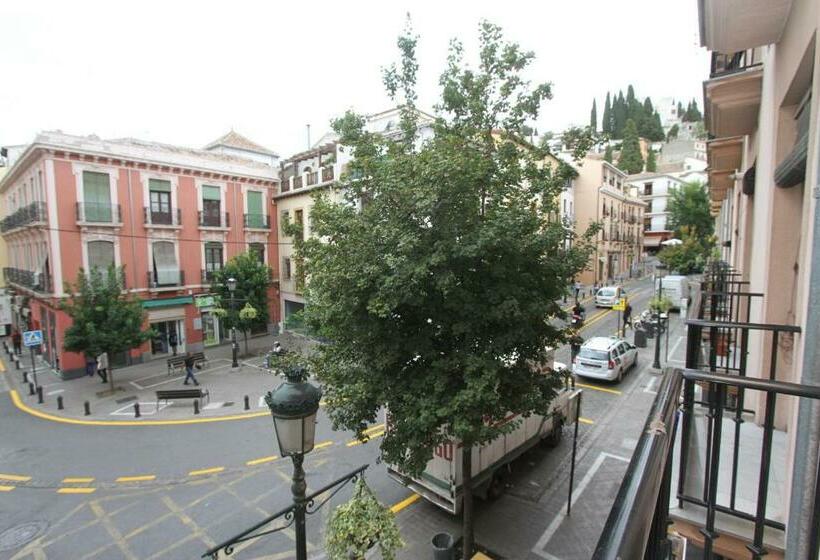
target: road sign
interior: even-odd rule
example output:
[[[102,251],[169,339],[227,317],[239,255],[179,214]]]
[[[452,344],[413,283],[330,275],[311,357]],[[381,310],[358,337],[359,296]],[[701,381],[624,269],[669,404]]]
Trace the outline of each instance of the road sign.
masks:
[[[32,347],[41,345],[43,341],[43,336],[41,330],[35,330],[31,331],[23,331],[23,342],[26,347]]]
[[[626,298],[620,298],[617,303],[613,305],[612,309],[618,311],[625,311],[626,303]]]

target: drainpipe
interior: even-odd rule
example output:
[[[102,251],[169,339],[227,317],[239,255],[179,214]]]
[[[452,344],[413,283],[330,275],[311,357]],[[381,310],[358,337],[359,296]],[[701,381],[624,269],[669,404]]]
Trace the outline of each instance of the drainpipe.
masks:
[[[811,532],[818,521],[814,516],[814,494],[820,451],[820,403],[812,399],[800,399],[796,427],[794,461],[790,503],[786,539],[786,559],[808,558]],[[813,190],[815,205],[813,225],[811,265],[807,311],[805,320],[803,364],[800,383],[808,385],[820,385],[820,308],[820,163],[815,167],[815,183]],[[820,162],[820,137],[816,136],[815,141],[818,151],[816,161]]]

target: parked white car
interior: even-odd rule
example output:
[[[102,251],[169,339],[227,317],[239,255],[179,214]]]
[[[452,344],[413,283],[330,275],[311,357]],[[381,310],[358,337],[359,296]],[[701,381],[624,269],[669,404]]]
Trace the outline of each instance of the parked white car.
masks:
[[[621,298],[625,296],[625,292],[623,288],[619,286],[607,286],[599,289],[598,290],[595,295],[595,303],[596,307],[613,307]]]
[[[594,337],[584,343],[581,348],[573,363],[572,370],[575,375],[598,379],[621,381],[626,371],[636,365],[638,355],[636,347],[630,343],[618,337]]]

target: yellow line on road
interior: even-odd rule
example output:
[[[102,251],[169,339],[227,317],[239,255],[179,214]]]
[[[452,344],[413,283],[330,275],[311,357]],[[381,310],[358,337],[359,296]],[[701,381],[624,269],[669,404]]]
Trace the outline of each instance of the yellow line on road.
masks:
[[[62,482],[65,483],[90,483],[96,479],[92,477],[65,477]]]
[[[26,482],[31,480],[31,476],[26,476],[7,474],[0,473],[0,480],[5,480],[19,482]]]
[[[5,372],[6,370],[6,368],[3,360],[0,359],[0,372]]]
[[[326,447],[331,446],[335,443],[332,441],[326,441],[321,443],[314,446],[314,450],[319,449],[325,448]]]
[[[121,483],[135,482],[146,481],[152,481],[156,479],[156,475],[139,475],[135,476],[126,476],[117,478],[114,482]]]
[[[594,421],[583,417],[579,417],[578,420],[581,423],[591,425],[595,423]]]
[[[417,494],[413,494],[404,500],[394,505],[390,508],[391,512],[395,514],[399,512],[407,507],[411,505],[420,499],[420,496]]]
[[[11,491],[15,489],[15,486],[0,485],[0,492],[7,492]]]
[[[191,471],[187,474],[190,476],[197,476],[202,475],[213,474],[221,472],[225,470],[225,467],[214,467],[212,468],[204,469]]]
[[[618,395],[622,395],[621,391],[606,388],[598,386],[581,383],[576,382],[576,386],[588,389]]]
[[[373,439],[380,437],[384,435],[385,431],[383,428],[381,431],[368,434],[367,435],[366,441],[354,440],[351,441],[346,444],[347,447],[351,447],[359,445],[363,443],[366,443]]]
[[[272,456],[264,457],[248,461],[246,463],[247,466],[253,466],[266,463],[271,462],[279,458],[276,455]]]
[[[383,433],[384,424],[382,423],[383,424],[378,424],[364,430],[363,433],[367,434],[373,432],[381,430],[382,430]]]
[[[56,493],[63,494],[89,494],[95,492],[96,488],[84,487],[64,487],[58,489]]]

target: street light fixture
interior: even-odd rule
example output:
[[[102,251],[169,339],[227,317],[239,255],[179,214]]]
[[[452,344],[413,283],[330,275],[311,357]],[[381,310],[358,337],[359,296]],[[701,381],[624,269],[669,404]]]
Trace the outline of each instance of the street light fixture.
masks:
[[[295,508],[294,517],[296,540],[296,560],[306,560],[306,485],[303,464],[304,455],[312,451],[315,441],[316,416],[322,394],[320,389],[305,381],[306,371],[304,367],[294,366],[285,368],[286,381],[275,390],[267,394],[266,402],[271,411],[281,456],[291,456],[294,466],[293,478],[291,486]]]
[[[656,326],[655,339],[655,348],[653,368],[657,369],[661,369],[660,359],[661,317],[660,304],[662,296],[662,279],[667,267],[664,263],[659,263],[656,267],[656,281],[658,286],[657,299],[658,308],[656,306],[655,321]]]
[[[232,328],[232,368],[239,368],[238,359],[238,343],[236,335],[236,321],[234,316]],[[235,313],[235,292],[237,284],[237,280],[232,277],[227,279],[226,283],[230,294],[230,304],[232,315]]]

